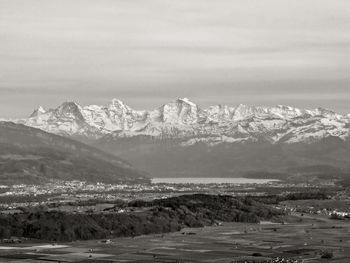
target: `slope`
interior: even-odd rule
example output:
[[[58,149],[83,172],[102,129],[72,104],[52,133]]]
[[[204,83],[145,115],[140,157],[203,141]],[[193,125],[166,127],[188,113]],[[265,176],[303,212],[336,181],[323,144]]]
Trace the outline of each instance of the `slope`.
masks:
[[[50,179],[71,180],[82,180],[94,182],[134,182],[147,180],[145,174],[135,169],[128,163],[112,155],[82,143],[66,138],[48,133],[41,130],[9,122],[0,122],[0,182],[3,184],[26,183],[39,183],[44,182]]]
[[[211,146],[205,143],[198,143],[185,147],[181,146],[181,141],[171,140],[164,140],[151,139],[147,137],[133,137],[107,141],[102,139],[94,143],[96,147],[117,155],[131,162],[135,166],[148,172],[157,177],[239,177],[252,172],[286,173],[291,174],[307,174],[307,169],[302,168],[312,167],[318,173],[331,173],[325,167],[334,167],[337,173],[348,173],[350,170],[350,143],[335,137],[327,138],[312,144],[299,143],[287,144],[283,143],[273,144],[267,142],[233,143],[223,143]]]

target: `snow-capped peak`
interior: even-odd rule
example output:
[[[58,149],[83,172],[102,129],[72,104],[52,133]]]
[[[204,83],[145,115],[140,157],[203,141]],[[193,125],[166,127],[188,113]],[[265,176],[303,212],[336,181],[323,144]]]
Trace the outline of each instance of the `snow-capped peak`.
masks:
[[[236,107],[221,105],[212,106],[202,110],[198,105],[187,98],[179,98],[151,111],[136,111],[118,99],[114,99],[106,106],[91,105],[83,107],[74,102],[66,102],[55,109],[46,110],[41,107],[34,111],[30,118],[16,121],[26,125],[36,127],[50,132],[67,135],[82,135],[97,138],[108,135],[112,135],[116,138],[126,136],[130,137],[139,135],[163,138],[164,137],[181,139],[190,138],[194,141],[205,142],[209,137],[216,142],[238,142],[264,140],[271,142],[293,142],[316,141],[331,136],[340,138],[344,140],[350,137],[350,115],[342,115],[326,109],[318,108],[314,110],[307,110],[281,105],[272,107],[252,106],[241,104]]]
[[[192,106],[198,106],[196,104],[186,97],[182,98],[178,98],[177,101],[178,102],[179,102],[182,103],[180,102],[186,103]]]
[[[57,109],[57,110],[64,111],[74,111],[78,110],[80,110],[78,109],[82,107],[77,103],[73,101],[69,101],[62,103]]]
[[[319,107],[314,110],[313,111],[314,114],[319,115],[332,115],[336,114],[336,113],[330,110],[320,107]]]
[[[118,99],[114,98],[113,98],[110,105],[112,105],[120,108],[127,107],[126,104],[122,101]]]
[[[35,117],[39,115],[45,114],[46,112],[46,110],[41,106],[40,106],[35,110],[34,110],[32,114],[31,113],[30,118]]]
[[[244,104],[237,105],[239,106],[235,108],[234,113],[234,119],[237,120],[243,119],[247,117],[251,116],[259,112],[259,110],[257,107],[253,106],[249,106]],[[261,110],[260,111],[261,113]]]
[[[281,105],[277,105],[276,107],[272,107],[266,110],[268,111],[268,112],[277,116],[281,118],[288,119],[299,117],[307,113],[305,112],[307,111],[303,110],[289,106]]]
[[[176,101],[165,104],[161,107],[158,110],[160,119],[165,123],[176,124],[187,124],[196,123],[196,122],[198,118],[198,113],[199,109],[197,105],[188,99],[186,98],[182,98],[184,99],[177,99]]]
[[[121,114],[132,111],[132,109],[122,101],[114,98],[111,103],[112,104],[108,105],[108,109],[110,110],[119,112]]]
[[[39,114],[40,113],[44,113],[47,111],[41,106],[39,106],[37,110]]]
[[[58,107],[55,111],[56,116],[62,116],[70,118],[77,118],[82,121],[83,121],[82,108],[78,103],[71,101],[67,102],[65,102]]]

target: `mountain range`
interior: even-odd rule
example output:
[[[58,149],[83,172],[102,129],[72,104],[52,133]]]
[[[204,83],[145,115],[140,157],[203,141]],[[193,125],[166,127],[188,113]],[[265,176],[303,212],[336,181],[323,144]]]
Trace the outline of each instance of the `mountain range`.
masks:
[[[309,110],[280,105],[271,107],[240,105],[233,107],[225,105],[219,105],[203,108],[186,98],[181,98],[152,110],[135,110],[120,100],[114,99],[108,105],[100,106],[96,105],[82,106],[74,102],[66,102],[53,109],[38,108],[28,118],[12,120],[12,121],[83,142],[108,153],[128,161],[132,166],[144,171],[155,177],[189,177],[193,176],[208,177],[233,177],[258,174],[273,176],[278,175],[299,176],[304,174],[325,176],[350,174],[350,115],[339,114],[327,109],[320,108]]]
[[[180,139],[183,146],[193,145],[198,142],[214,145],[222,143],[253,142],[286,143],[313,143],[329,137],[336,137],[346,141],[350,135],[350,115],[343,115],[321,108],[306,110],[281,105],[273,107],[268,107],[241,105],[234,107],[223,105],[218,105],[203,109],[185,97],[166,104],[153,110],[135,110],[119,100],[113,99],[110,104],[103,106],[94,105],[82,106],[74,102],[66,102],[54,109],[45,110],[42,106],[35,110],[28,118],[11,120],[25,125],[41,129],[48,132],[66,136],[71,136],[82,139],[98,139],[105,138],[109,140],[139,136],[144,136],[156,139]]]

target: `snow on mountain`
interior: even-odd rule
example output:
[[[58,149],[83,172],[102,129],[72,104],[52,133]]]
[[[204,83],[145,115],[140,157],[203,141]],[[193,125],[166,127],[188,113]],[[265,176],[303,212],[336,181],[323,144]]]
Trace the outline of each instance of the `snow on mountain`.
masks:
[[[39,106],[38,109],[37,109],[29,116],[32,117],[36,117],[38,116],[46,113],[46,110],[41,106]]]
[[[153,120],[158,120],[164,123],[170,124],[189,125],[198,123],[199,115],[200,110],[197,105],[192,102],[189,99],[186,98],[182,99],[178,99],[174,102],[169,103],[164,105],[157,110],[156,109],[155,115],[160,114]]]
[[[218,122],[228,120],[232,120],[234,112],[234,108],[233,107],[229,107],[226,105],[215,105],[217,106],[212,106],[210,107],[206,110],[205,111],[207,114],[208,120],[211,121]]]
[[[229,143],[263,141],[274,143],[290,143],[303,142],[310,143],[332,136],[347,140],[350,135],[350,115],[341,115],[326,109],[318,108],[314,110],[306,110],[280,105],[273,107],[250,106],[241,104],[236,107],[232,107],[224,105],[218,105],[203,109],[187,98],[180,98],[151,111],[144,110],[140,111],[133,109],[120,100],[114,99],[110,104],[102,106],[97,105],[81,106],[74,102],[66,102],[55,109],[46,110],[41,106],[31,114],[29,118],[14,120],[13,121],[54,133],[67,136],[81,136],[95,139],[104,137],[111,140],[126,137],[132,137],[140,135],[160,138],[181,139],[183,145],[191,145],[199,142],[203,142],[212,145],[225,142]]]

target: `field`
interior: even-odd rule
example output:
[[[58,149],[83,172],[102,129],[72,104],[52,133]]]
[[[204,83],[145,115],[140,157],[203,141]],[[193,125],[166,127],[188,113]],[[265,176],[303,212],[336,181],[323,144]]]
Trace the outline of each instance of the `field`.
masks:
[[[221,225],[201,228],[189,228],[173,233],[142,236],[131,238],[118,238],[111,240],[94,240],[55,244],[41,244],[26,243],[15,245],[3,244],[0,248],[0,262],[29,262],[33,263],[66,262],[88,262],[92,263],[123,262],[231,262],[262,262],[273,257],[277,263],[277,257],[287,259],[291,262],[350,262],[350,220],[331,220],[323,216],[296,214],[287,218],[285,224],[276,224],[269,222],[263,222],[259,224],[237,223],[225,223]],[[333,259],[319,259],[324,251],[333,252]]]

